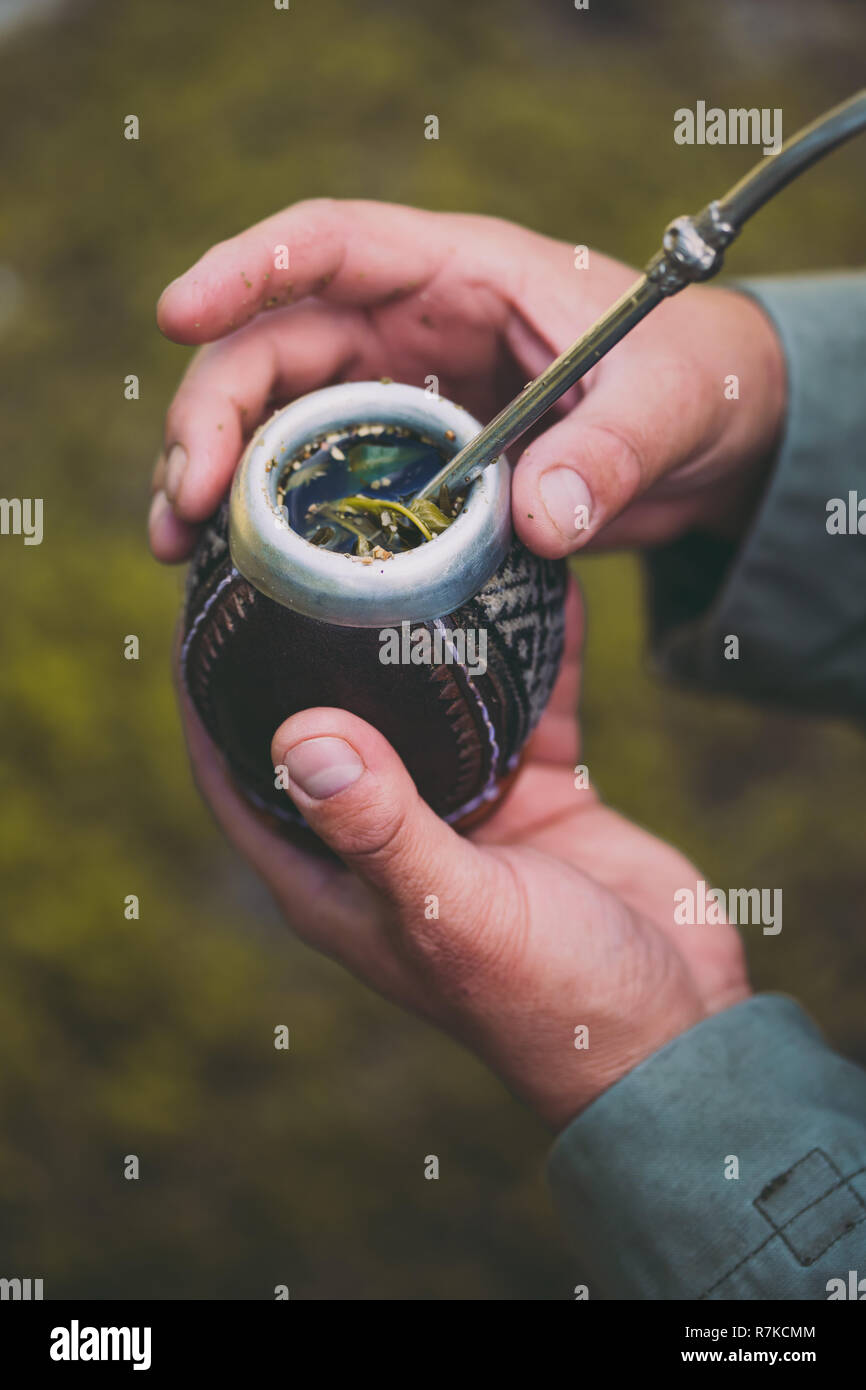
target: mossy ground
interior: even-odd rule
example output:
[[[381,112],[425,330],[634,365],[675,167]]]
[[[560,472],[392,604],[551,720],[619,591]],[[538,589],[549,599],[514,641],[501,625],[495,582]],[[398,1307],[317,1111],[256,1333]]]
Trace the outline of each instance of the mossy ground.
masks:
[[[191,786],[170,687],[169,657],[181,579],[150,562],[142,528],[163,411],[189,354],[159,338],[152,313],[160,288],[209,244],[301,196],[360,196],[501,215],[636,262],[651,253],[669,216],[698,207],[745,171],[747,151],[674,146],[673,109],[696,102],[783,107],[787,131],[859,86],[854,6],[801,3],[606,3],[579,14],[564,0],[438,0],[438,4],[294,0],[288,13],[232,0],[95,0],[0,46],[0,258],[19,276],[19,303],[0,334],[4,495],[45,498],[45,541],[40,548],[2,540],[4,615],[0,684],[6,727],[0,841],[7,913],[0,943],[0,1209],[4,1273],[45,1278],[46,1297],[266,1297],[283,1282],[297,1298],[569,1298],[576,1272],[550,1213],[542,1174],[547,1135],[466,1053],[375,998],[285,935],[263,891],[226,848]],[[663,689],[645,671],[639,570],[632,558],[581,561],[590,619],[584,715],[587,760],[606,795],[625,812],[686,848],[715,883],[783,887],[784,933],[748,940],[756,982],[798,994],[838,1044],[864,1059],[863,806],[866,748],[846,727],[760,713]],[[729,259],[733,274],[856,264],[863,238],[862,145],[839,154],[763,213]],[[423,1180],[423,1156],[439,1154],[441,1181]],[[141,660],[122,660],[125,634],[139,634]],[[291,1052],[273,1051],[277,1023],[291,1027]],[[123,1180],[123,1156],[140,1156],[141,1181]],[[124,921],[123,898],[140,894],[141,921]],[[140,375],[141,400],[123,400],[124,375]],[[140,116],[139,143],[121,138],[126,114]],[[440,141],[421,138],[427,113],[440,115]]]

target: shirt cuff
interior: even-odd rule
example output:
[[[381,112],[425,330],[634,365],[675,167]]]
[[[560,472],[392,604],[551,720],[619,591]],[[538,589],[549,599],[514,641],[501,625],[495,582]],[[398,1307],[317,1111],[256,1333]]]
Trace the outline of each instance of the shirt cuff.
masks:
[[[603,1094],[560,1135],[549,1158],[549,1175],[554,1198],[574,1240],[590,1297],[673,1299],[825,1299],[827,1280],[866,1265],[866,1073],[831,1050],[799,1006],[782,996],[758,996],[706,1020],[661,1049]]]

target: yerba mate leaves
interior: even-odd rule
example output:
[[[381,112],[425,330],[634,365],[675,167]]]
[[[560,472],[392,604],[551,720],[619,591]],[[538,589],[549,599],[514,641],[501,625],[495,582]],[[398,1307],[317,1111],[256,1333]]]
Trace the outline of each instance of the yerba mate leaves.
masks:
[[[280,484],[279,499],[291,527],[314,545],[344,554],[366,556],[378,547],[396,553],[414,549],[445,532],[459,511],[463,501],[451,498],[446,487],[440,489],[437,501],[416,497],[426,480],[438,471],[444,458],[443,450],[432,440],[399,425],[361,424],[348,431],[334,431],[309,442],[287,467]]]
[[[383,539],[383,529],[374,515],[365,515],[363,510],[351,506],[352,499],[342,499],[337,502],[321,503],[316,512],[316,520],[329,523],[324,527],[319,527],[315,534],[319,534],[322,529],[331,533],[327,540],[314,542],[327,548],[334,549],[341,536],[345,539],[347,535],[355,538],[350,553],[359,554],[367,554],[372,545]],[[313,536],[306,537],[313,541]]]
[[[402,442],[394,444],[375,444],[359,443],[349,448],[347,455],[349,469],[358,481],[365,483],[381,479],[423,459],[430,452],[430,446],[419,441],[416,445]]]
[[[391,499],[369,498],[359,494],[321,505],[317,513],[317,518],[327,517],[328,521],[354,532],[358,538],[370,544],[383,538],[392,550],[413,548],[443,532],[451,525],[453,517],[447,515],[434,503],[426,499],[411,502],[408,506]],[[365,547],[356,547],[355,554],[366,554]],[[320,540],[313,543],[324,544],[329,542]]]
[[[453,515],[447,514],[442,510],[440,506],[428,499],[418,499],[411,503],[409,509],[415,517],[419,519],[433,535],[440,534],[450,526],[453,520]]]
[[[326,475],[327,471],[327,461],[318,458],[314,458],[305,463],[298,460],[293,463],[287,476],[281,485],[281,491],[285,493],[307,485],[311,482]]]

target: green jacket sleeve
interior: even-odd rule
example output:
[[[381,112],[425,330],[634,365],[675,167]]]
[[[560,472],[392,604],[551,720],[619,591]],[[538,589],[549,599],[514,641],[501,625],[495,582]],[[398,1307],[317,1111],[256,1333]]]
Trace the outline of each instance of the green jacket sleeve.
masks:
[[[787,362],[789,404],[784,439],[764,497],[747,537],[737,551],[708,536],[694,533],[647,555],[652,638],[655,659],[662,672],[690,686],[856,718],[866,719],[866,271],[801,278],[760,279],[736,286],[758,301],[777,327]]]
[[[551,1186],[579,1256],[578,1272],[592,1297],[668,1299],[827,1299],[838,1286],[829,1283],[859,1269],[866,1295],[866,1072],[832,1052],[797,1005],[779,996],[758,996],[710,1018],[666,1046],[609,1089],[562,1133],[552,1151],[549,1167]]]
[[[866,1297],[866,1072],[833,1052],[794,1002],[766,995],[749,1000],[682,1035],[614,1085],[561,1134],[550,1157],[550,1182],[573,1239],[590,1297],[744,1299]],[[691,535],[653,552],[647,559],[654,653],[661,670],[687,685],[865,719],[866,703],[866,272],[797,279],[758,280],[739,286],[758,301],[776,325],[786,356],[790,400],[784,438],[761,506],[745,541],[737,551],[705,536]]]

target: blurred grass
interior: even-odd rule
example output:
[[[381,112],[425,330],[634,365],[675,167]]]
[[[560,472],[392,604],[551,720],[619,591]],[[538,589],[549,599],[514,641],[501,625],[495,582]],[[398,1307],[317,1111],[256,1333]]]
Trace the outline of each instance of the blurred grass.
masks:
[[[674,146],[672,111],[695,102],[783,107],[787,133],[855,88],[863,18],[851,5],[769,0],[699,7],[677,0],[660,7],[610,0],[578,15],[569,3],[473,0],[473,5],[294,0],[288,13],[221,0],[139,5],[96,0],[0,43],[0,260],[17,274],[20,291],[0,332],[3,496],[44,496],[47,528],[42,548],[4,539],[0,551],[5,598],[0,689],[5,726],[0,844],[7,921],[0,942],[0,1273],[45,1278],[47,1297],[268,1297],[283,1282],[295,1298],[568,1298],[576,1275],[551,1216],[541,1171],[547,1136],[472,1059],[286,938],[262,890],[226,849],[190,785],[170,689],[169,652],[181,581],[148,561],[142,523],[164,409],[188,355],[156,334],[152,308],[162,286],[206,247],[297,197],[360,196],[501,215],[633,261],[647,257],[670,215],[698,207],[746,169],[745,151]],[[863,1059],[862,804],[866,750],[851,730],[664,690],[645,674],[640,573],[631,558],[581,561],[590,625],[583,713],[588,761],[603,791],[626,813],[682,845],[716,883],[781,885],[787,910],[781,938],[748,937],[756,983],[797,993],[839,1045]],[[863,253],[862,147],[852,146],[764,212],[729,258],[733,274],[854,264]],[[290,1025],[291,1052],[273,1051],[274,1024]],[[423,1181],[423,1156],[439,1154],[442,1180]],[[122,660],[125,634],[140,635],[141,661]],[[125,1154],[141,1156],[141,1181],[123,1181]],[[141,401],[123,400],[123,377],[141,376]],[[141,921],[123,920],[126,894],[141,895]],[[440,115],[441,140],[423,141],[423,117]],[[121,138],[127,113],[141,119],[139,143]]]

